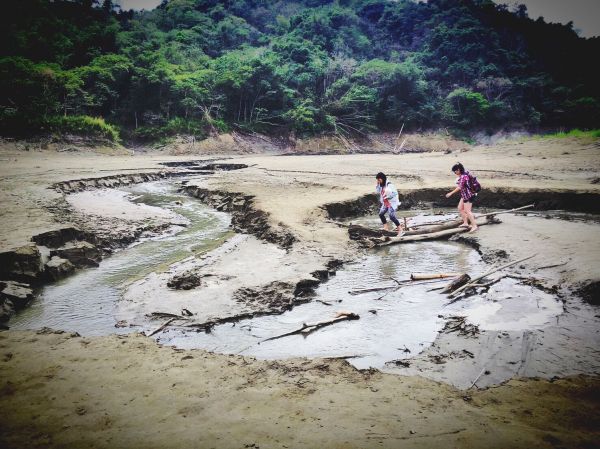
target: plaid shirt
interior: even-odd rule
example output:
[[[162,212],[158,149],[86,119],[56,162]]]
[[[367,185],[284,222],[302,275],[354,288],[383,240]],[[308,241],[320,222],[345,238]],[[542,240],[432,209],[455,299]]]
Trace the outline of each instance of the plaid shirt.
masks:
[[[471,190],[471,186],[469,180],[469,172],[467,171],[462,174],[462,175],[458,177],[456,183],[460,189],[461,198],[464,200],[468,200],[476,194]]]

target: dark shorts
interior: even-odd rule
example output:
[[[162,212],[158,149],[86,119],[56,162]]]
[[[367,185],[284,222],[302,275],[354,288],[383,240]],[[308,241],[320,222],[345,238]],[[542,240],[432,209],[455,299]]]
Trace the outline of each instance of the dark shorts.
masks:
[[[463,203],[474,203],[476,199],[476,195],[473,196],[468,199],[463,199]]]

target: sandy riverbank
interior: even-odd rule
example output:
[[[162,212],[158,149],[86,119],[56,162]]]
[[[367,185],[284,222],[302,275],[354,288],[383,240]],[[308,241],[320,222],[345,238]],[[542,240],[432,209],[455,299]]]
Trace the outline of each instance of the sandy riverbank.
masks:
[[[569,341],[564,334],[579,324],[572,316],[548,331],[513,371],[504,369],[514,357],[516,336],[505,344],[505,354],[494,361],[508,377],[538,375],[554,364],[561,365],[560,376],[584,371],[589,375],[557,381],[515,380],[491,390],[465,392],[414,374],[445,381],[449,371],[455,370],[465,379],[472,379],[480,364],[452,360],[440,375],[424,356],[401,376],[357,371],[342,361],[304,361],[266,362],[194,351],[180,351],[160,347],[153,341],[137,335],[122,337],[80,338],[62,334],[5,331],[0,335],[3,359],[0,369],[2,388],[0,404],[12,413],[0,424],[0,439],[7,447],[191,447],[425,447],[451,444],[460,447],[592,447],[598,436],[598,361],[598,321],[592,308],[584,310],[589,329]],[[346,230],[328,217],[323,204],[352,201],[372,191],[374,173],[384,169],[403,192],[420,189],[451,188],[453,180],[448,168],[458,159],[477,173],[486,190],[543,191],[599,194],[600,150],[596,142],[575,141],[513,142],[451,154],[435,153],[396,155],[300,156],[266,156],[234,157],[249,168],[200,176],[187,184],[212,191],[253,196],[253,207],[267,214],[272,231],[294,236],[291,252],[301,262],[287,268],[289,280],[333,260],[348,260],[356,256],[358,249],[347,237]],[[68,180],[170,169],[159,164],[175,158],[158,154],[136,156],[18,152],[4,148],[0,173],[3,230],[0,241],[3,252],[28,244],[31,236],[68,225],[55,205],[63,200],[62,194],[47,187]],[[599,225],[531,217],[505,218],[506,225],[482,228],[471,240],[492,259],[503,249],[510,260],[536,252],[538,256],[520,266],[520,275],[534,275],[546,289],[558,285],[568,311],[574,290],[600,278],[597,268],[600,257]],[[587,357],[565,357],[570,345],[579,346]],[[441,351],[451,353],[457,340],[441,340]],[[536,268],[554,261],[565,264],[536,272]],[[238,251],[252,251],[253,242],[241,244]],[[281,274],[260,280],[261,285],[281,278]],[[203,159],[193,154],[177,160]],[[490,349],[481,351],[490,360]],[[558,351],[558,360],[547,356]],[[495,337],[483,334],[489,342]]]

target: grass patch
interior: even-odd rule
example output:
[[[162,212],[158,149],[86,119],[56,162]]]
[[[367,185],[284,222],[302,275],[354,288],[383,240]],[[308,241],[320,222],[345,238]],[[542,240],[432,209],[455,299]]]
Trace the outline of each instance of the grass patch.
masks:
[[[560,132],[549,134],[539,135],[535,135],[531,137],[538,139],[557,139],[573,137],[582,138],[600,138],[600,129],[588,130],[586,131],[578,129],[573,129],[567,132]]]

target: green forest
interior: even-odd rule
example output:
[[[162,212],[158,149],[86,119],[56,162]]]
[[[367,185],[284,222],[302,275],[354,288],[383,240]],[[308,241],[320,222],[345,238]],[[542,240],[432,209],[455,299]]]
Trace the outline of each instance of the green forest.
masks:
[[[520,129],[540,131],[599,128],[600,122],[600,65],[594,62],[600,53],[600,38],[580,39],[570,23],[565,25],[530,19],[525,6],[511,7],[486,0],[431,0],[427,2],[379,0],[165,0],[154,11],[122,11],[109,0],[10,0],[3,4],[0,46],[0,129],[4,136],[28,136],[47,133],[77,133],[115,140],[150,141],[181,133],[201,137],[234,129],[273,135],[339,133],[348,137],[378,130],[428,130],[443,127],[458,133]]]

